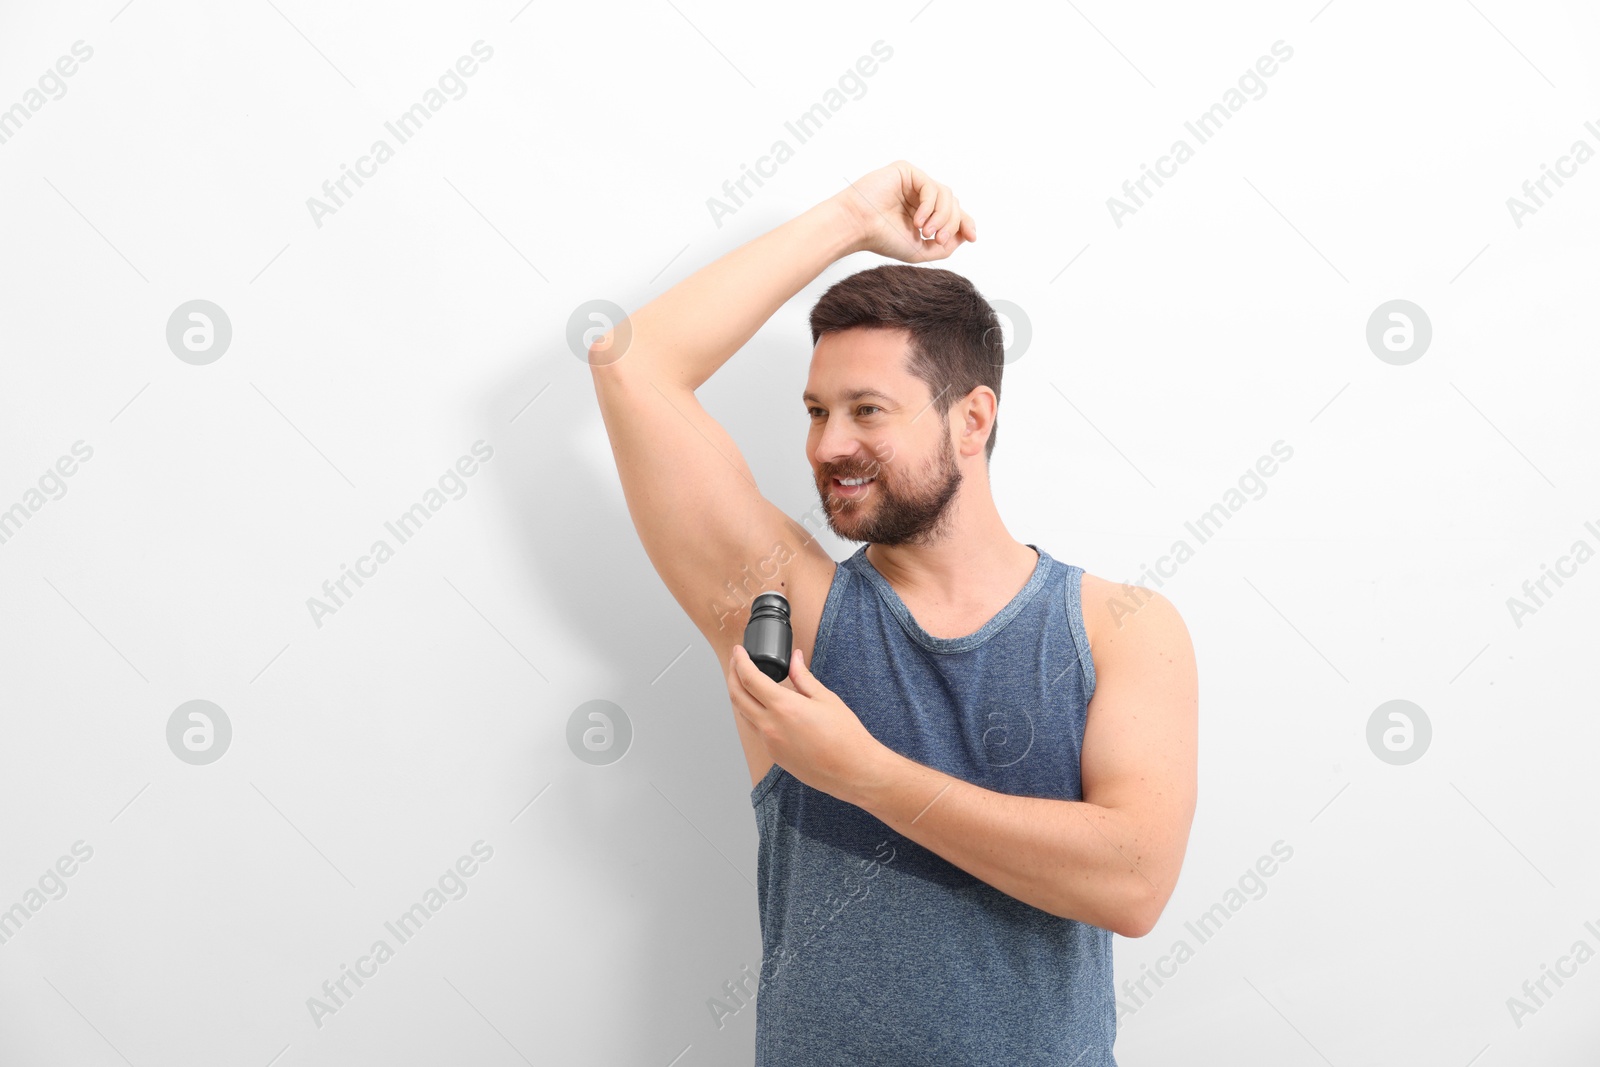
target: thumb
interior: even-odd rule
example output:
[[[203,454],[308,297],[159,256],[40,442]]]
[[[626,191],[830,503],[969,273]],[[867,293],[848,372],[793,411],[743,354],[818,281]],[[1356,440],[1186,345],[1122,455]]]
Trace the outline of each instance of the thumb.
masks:
[[[821,687],[810,672],[805,662],[805,658],[801,649],[797,647],[792,650],[789,676],[798,691],[805,695],[812,695]]]

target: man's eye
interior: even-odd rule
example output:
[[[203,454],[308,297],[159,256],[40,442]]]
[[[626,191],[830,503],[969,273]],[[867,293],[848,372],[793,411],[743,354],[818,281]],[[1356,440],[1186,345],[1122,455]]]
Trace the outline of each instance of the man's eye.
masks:
[[[863,405],[857,409],[857,414],[872,413],[879,412],[881,409],[876,406],[868,405]],[[827,414],[822,408],[812,407],[807,409],[808,414],[812,419]]]

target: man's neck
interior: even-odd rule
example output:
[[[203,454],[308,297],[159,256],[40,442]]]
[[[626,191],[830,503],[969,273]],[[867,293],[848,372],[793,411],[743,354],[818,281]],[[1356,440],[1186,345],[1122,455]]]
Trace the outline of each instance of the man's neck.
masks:
[[[1039,558],[1034,550],[1010,535],[990,500],[974,510],[978,514],[964,516],[953,506],[950,521],[937,540],[929,544],[884,545],[873,543],[867,547],[868,561],[898,590],[948,604],[959,604],[965,601],[988,601],[996,586],[1011,584],[1018,574],[1030,575]]]

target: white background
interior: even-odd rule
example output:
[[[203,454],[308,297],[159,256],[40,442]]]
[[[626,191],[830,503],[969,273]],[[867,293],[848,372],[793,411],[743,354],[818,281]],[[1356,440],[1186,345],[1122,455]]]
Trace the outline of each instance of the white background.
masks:
[[[0,948],[0,1064],[749,1064],[754,1010],[716,1027],[706,1001],[760,956],[750,789],[719,664],[651,569],[627,514],[588,373],[565,340],[573,309],[599,297],[633,309],[718,256],[900,156],[954,187],[982,234],[944,265],[1026,312],[1033,339],[1005,373],[994,494],[1012,535],[1109,579],[1134,579],[1280,439],[1294,456],[1164,587],[1193,633],[1201,677],[1200,799],[1181,882],[1152,934],[1115,943],[1119,986],[1187,939],[1195,954],[1121,1022],[1119,1063],[1580,1065],[1600,1046],[1600,962],[1590,961],[1519,1025],[1506,1002],[1600,925],[1594,655],[1600,563],[1587,563],[1518,627],[1506,600],[1600,525],[1595,433],[1594,242],[1600,163],[1588,163],[1518,228],[1505,202],[1600,120],[1594,12],[1581,4],[1472,2],[1188,5],[809,4],[780,9],[698,0],[612,5],[111,2],[7,7],[0,17],[0,108],[11,108],[80,39],[94,55],[0,147],[0,508],[13,508],[80,439],[94,455],[0,545],[1,909],[18,903],[78,840],[94,853]],[[865,254],[834,265],[700,391],[774,501],[795,517],[816,503],[804,449],[805,314],[827,283],[875,262]],[[762,189],[719,226],[705,205],[881,39],[894,55]],[[336,613],[314,623],[307,604],[480,439],[494,457]],[[306,206],[481,38],[494,56],[320,228]],[[335,1013],[315,1025],[307,1004],[479,840],[494,856]],[[621,762],[590,767],[567,747],[568,717],[596,698],[624,708],[635,734]],[[1415,363],[1386,364],[1366,346],[1367,317],[1392,298],[1424,308],[1434,339]],[[190,366],[166,346],[168,316],[194,298],[225,309],[234,339],[215,363]],[[223,758],[193,767],[167,747],[167,719],[189,699],[215,701],[234,728]],[[1368,717],[1391,698],[1422,706],[1434,736],[1417,762],[1390,766],[1367,746]],[[1184,131],[1281,39],[1294,54],[1208,143]],[[1203,946],[1186,929],[1281,839],[1294,854]],[[1182,136],[1196,154],[1120,228],[1105,203]]]

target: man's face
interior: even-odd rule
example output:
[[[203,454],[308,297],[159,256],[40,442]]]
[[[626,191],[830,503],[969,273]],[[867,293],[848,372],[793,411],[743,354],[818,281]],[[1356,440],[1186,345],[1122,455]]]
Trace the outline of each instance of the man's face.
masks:
[[[807,448],[819,494],[831,530],[845,540],[888,545],[932,543],[942,531],[962,480],[947,424],[934,407],[928,385],[907,370],[907,330],[860,328],[824,335],[815,348],[804,401],[810,420]],[[843,486],[839,479],[872,478],[859,488]]]

